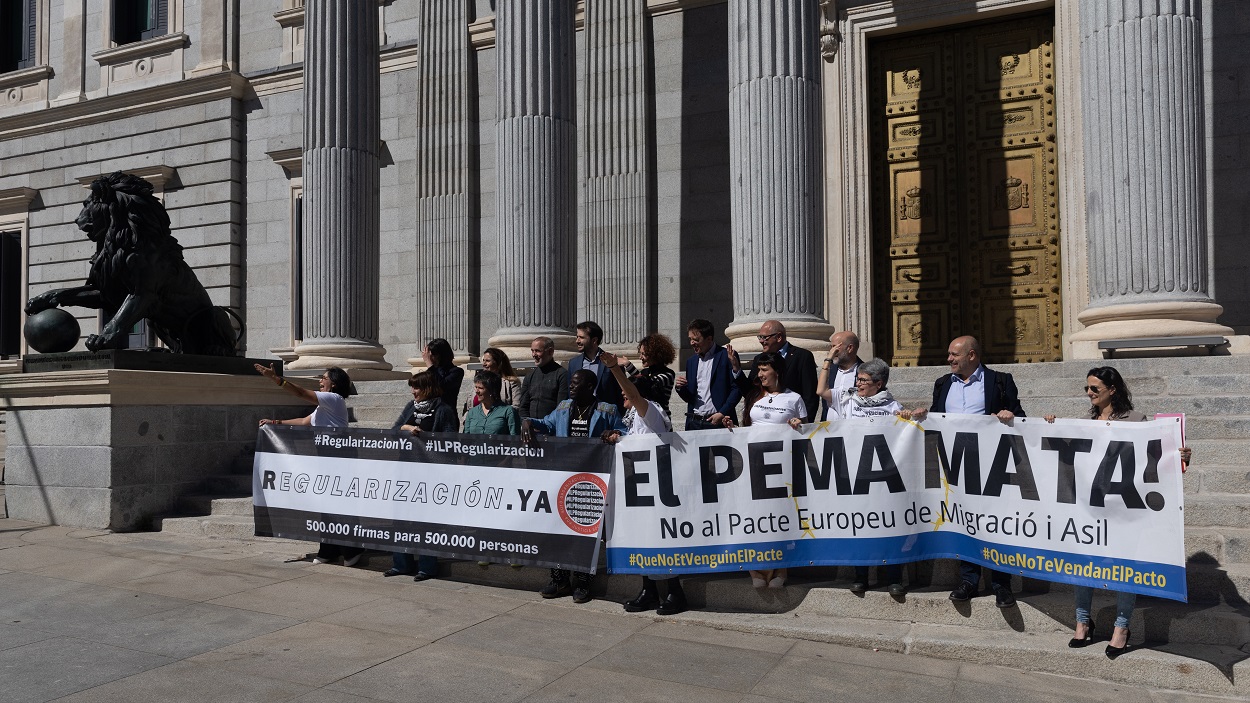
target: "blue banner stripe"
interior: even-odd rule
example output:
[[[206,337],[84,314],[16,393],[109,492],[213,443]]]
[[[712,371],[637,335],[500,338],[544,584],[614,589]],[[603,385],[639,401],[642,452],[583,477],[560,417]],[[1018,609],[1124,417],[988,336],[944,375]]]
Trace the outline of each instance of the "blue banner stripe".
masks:
[[[929,532],[917,535],[882,538],[810,539],[662,549],[649,549],[612,546],[606,550],[608,571],[612,573],[653,574],[715,573],[811,566],[874,565],[920,561],[941,558],[960,559],[1030,578],[1130,592],[1187,602],[1187,587],[1184,566],[1001,545],[980,540],[955,532]],[[1100,579],[1087,574],[1097,573],[1101,570]]]

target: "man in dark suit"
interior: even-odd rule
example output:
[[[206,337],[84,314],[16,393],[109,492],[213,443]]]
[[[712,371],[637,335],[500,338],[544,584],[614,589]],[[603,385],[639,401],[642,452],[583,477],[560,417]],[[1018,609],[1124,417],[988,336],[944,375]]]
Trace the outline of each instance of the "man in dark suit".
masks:
[[[604,365],[600,357],[604,354],[601,345],[604,331],[595,321],[583,321],[576,326],[576,345],[580,353],[570,359],[568,372],[571,378],[577,371],[585,369],[595,374],[596,378],[594,393],[595,399],[599,402],[611,404],[619,408],[623,406],[623,395],[620,387],[609,370]]]
[[[802,397],[807,414],[803,421],[810,423],[817,417],[820,407],[817,391],[817,375],[814,357],[811,351],[796,345],[789,345],[785,329],[781,322],[774,320],[767,320],[761,327],[757,336],[762,352],[778,353],[785,359],[786,375],[783,381],[785,388],[798,394]],[[745,395],[750,392],[754,383],[756,373],[754,369],[748,374],[742,372],[739,356],[730,344],[726,348],[734,369],[734,377],[740,392]]]
[[[910,412],[911,418],[920,421],[930,412],[995,415],[1002,423],[1009,423],[1017,416],[1026,416],[1018,398],[1018,391],[1011,374],[992,370],[982,365],[980,343],[972,336],[963,336],[952,341],[948,348],[948,360],[952,373],[943,376],[935,382],[932,403],[928,409],[920,408]],[[982,567],[973,563],[960,561],[961,583],[950,593],[950,600],[965,601],[978,593]],[[1015,606],[1015,599],[1010,590],[1011,574],[989,569],[992,587],[999,609]]]
[[[688,342],[695,353],[686,362],[684,375],[676,377],[675,387],[678,394],[688,405],[685,430],[697,430],[723,427],[723,419],[727,416],[737,423],[735,408],[742,395],[733,379],[733,369],[725,348],[715,344],[714,337],[715,333],[711,321],[697,318],[688,324]]]

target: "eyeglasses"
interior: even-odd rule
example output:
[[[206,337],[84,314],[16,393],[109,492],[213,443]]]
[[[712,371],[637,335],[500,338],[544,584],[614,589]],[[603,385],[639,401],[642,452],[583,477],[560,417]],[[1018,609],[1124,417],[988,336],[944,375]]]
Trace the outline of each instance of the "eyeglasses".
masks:
[[[761,343],[765,342],[775,337],[779,337],[782,333],[775,333],[767,335],[757,335],[757,340]]]
[[[1094,386],[1085,386],[1084,389],[1086,392],[1100,393],[1107,389],[1105,388]]]
[[[872,383],[875,381],[870,378],[856,378],[855,381],[856,384],[867,384]]]

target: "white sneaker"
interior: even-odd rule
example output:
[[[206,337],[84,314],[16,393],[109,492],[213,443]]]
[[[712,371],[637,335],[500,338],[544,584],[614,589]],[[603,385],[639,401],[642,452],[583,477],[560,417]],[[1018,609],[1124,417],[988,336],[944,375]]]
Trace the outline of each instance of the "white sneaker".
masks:
[[[352,567],[356,565],[361,559],[363,552],[357,554],[354,556],[349,558],[345,558],[344,563],[344,567]]]
[[[321,557],[314,557],[312,560],[312,564],[325,564],[330,563],[330,561]]]

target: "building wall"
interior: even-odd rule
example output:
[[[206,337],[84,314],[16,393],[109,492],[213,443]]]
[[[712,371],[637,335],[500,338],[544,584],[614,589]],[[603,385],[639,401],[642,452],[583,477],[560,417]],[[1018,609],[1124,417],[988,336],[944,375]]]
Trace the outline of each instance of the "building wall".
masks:
[[[1250,112],[1250,4],[1208,0],[1206,6],[1205,39],[1209,56],[1207,100],[1211,126],[1211,139],[1208,157],[1211,164],[1210,193],[1215,298],[1225,308],[1221,320],[1240,334],[1250,334],[1250,261],[1244,253],[1250,249],[1250,123],[1245,118]]]

